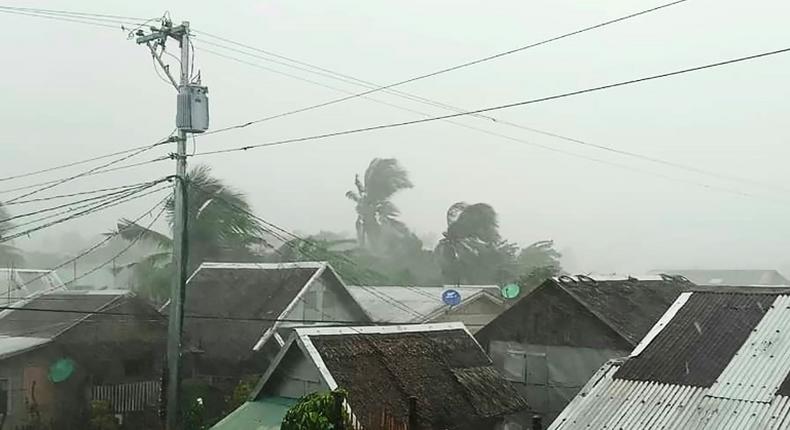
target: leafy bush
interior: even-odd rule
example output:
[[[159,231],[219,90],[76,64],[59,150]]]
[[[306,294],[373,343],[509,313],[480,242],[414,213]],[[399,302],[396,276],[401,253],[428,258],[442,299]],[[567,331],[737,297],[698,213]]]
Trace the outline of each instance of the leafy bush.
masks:
[[[325,392],[323,393],[313,393],[304,397],[296,404],[289,409],[284,418],[281,426],[281,430],[334,430],[337,419],[335,412],[335,400],[332,392]],[[346,392],[339,390],[335,392],[338,393],[344,398]],[[343,421],[348,421],[345,411],[343,411]]]

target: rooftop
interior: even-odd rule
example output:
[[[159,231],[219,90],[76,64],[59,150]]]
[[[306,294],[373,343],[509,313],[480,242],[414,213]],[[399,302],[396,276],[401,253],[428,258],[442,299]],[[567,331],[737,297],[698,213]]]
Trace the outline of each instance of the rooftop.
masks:
[[[316,366],[330,389],[341,387],[348,391],[348,400],[352,411],[358,418],[380,413],[383,407],[395,417],[405,420],[408,415],[408,399],[412,396],[417,397],[417,415],[422,428],[437,428],[457,430],[476,430],[487,427],[493,418],[528,409],[525,401],[512,385],[500,375],[482,349],[461,323],[443,323],[395,326],[298,328],[278,357],[282,359],[288,349],[298,345]],[[263,379],[263,386],[278,364],[277,359]]]
[[[74,291],[63,292],[56,291],[36,296],[14,305],[15,310],[5,310],[0,318],[0,336],[13,337],[33,337],[51,339],[62,333],[89,316],[93,312],[102,310],[123,297],[132,293],[125,291],[105,292],[104,294],[86,293]],[[76,312],[62,312],[62,310],[73,310]]]
[[[185,314],[192,314],[233,318],[228,320],[186,319],[185,324],[185,333],[191,349],[201,352],[205,365],[219,366],[246,363],[253,365],[253,352],[262,348],[279,326],[278,320],[284,318],[300,299],[314,281],[324,276],[333,276],[340,282],[329,265],[323,262],[300,262],[292,263],[203,263],[190,278],[187,285],[187,296],[184,309]]]
[[[790,280],[787,279],[776,270],[770,269],[760,270],[751,269],[747,270],[729,269],[672,269],[668,270],[662,270],[657,272],[683,276],[687,278],[694,283],[700,285],[757,286],[782,285],[790,285]]]
[[[494,285],[447,285],[443,286],[347,286],[348,291],[374,321],[379,322],[426,322],[430,316],[452,308],[442,301],[442,294],[449,289],[459,292],[463,303],[478,297],[482,294],[487,294],[498,300],[501,296],[499,287]]]
[[[758,292],[746,292],[741,288],[722,288],[715,290],[697,290],[683,293],[645,337],[627,359],[611,361],[603,366],[552,425],[551,430],[602,428],[633,429],[664,428],[703,429],[781,429],[790,425],[790,337],[790,296],[786,289],[763,289]]]
[[[482,329],[478,336],[491,337],[493,332],[515,330],[531,322],[530,316],[523,309],[540,290],[548,288],[558,289],[566,293],[631,345],[635,346],[683,291],[694,285],[683,280],[655,275],[643,276],[595,275],[588,276],[563,276],[546,280],[542,285],[525,296]]]

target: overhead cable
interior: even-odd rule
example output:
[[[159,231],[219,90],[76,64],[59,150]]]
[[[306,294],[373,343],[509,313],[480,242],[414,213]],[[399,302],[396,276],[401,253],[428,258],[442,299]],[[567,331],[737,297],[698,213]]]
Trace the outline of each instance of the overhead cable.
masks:
[[[349,96],[302,108],[296,110],[235,125],[204,133],[204,135],[214,134],[245,127],[262,122],[335,104],[380,91],[396,87],[478,64],[527,50],[600,28],[677,5],[689,0],[677,0],[671,2],[613,19],[547,39],[467,62],[418,76]],[[223,40],[220,37],[202,33],[208,36]]]
[[[736,58],[654,75],[593,87],[547,96],[511,103],[464,112],[408,121],[385,124],[355,129],[276,141],[221,150],[202,152],[197,153],[191,156],[200,156],[243,151],[253,149],[283,145],[367,132],[412,125],[494,111],[529,105],[601,91],[645,82],[709,69],[786,53],[790,51],[790,47]]]

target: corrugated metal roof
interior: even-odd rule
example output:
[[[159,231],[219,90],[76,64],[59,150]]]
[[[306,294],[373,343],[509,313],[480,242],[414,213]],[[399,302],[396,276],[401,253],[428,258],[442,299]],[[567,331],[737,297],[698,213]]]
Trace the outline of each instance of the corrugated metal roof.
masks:
[[[605,429],[632,430],[665,429],[700,430],[760,430],[785,429],[790,423],[790,397],[776,396],[769,402],[735,400],[709,397],[707,388],[650,382],[613,379],[619,364],[611,362],[605,365],[551,425],[548,430]]]
[[[731,326],[744,322],[725,317],[746,312],[751,317],[760,315],[759,321],[748,330],[748,335],[736,340],[735,353],[712,358],[714,364],[724,359],[724,366],[718,367],[713,384],[694,384],[659,377],[623,378],[623,369],[639,361],[639,357],[611,361],[603,366],[552,424],[549,430],[614,429],[622,430],[651,429],[717,430],[737,429],[756,430],[790,428],[790,398],[779,390],[790,369],[790,296],[774,294],[759,300],[753,295],[716,292],[694,292],[688,302],[678,311],[673,320],[645,349],[644,354],[654,350],[651,360],[652,366],[673,367],[667,364],[685,361],[677,347],[661,342],[661,337],[684,338],[682,344],[696,344],[695,350],[715,350],[718,345],[732,345]],[[712,363],[684,366],[688,381],[699,380],[695,374],[709,374]],[[685,331],[670,332],[673,322],[686,327]],[[701,324],[705,335],[691,336],[691,331],[699,332]],[[763,312],[755,312],[761,303],[769,307]],[[710,324],[712,314],[719,314],[714,323]]]
[[[424,322],[428,316],[441,310],[451,308],[442,301],[442,293],[450,288],[457,291],[461,294],[462,304],[469,298],[475,297],[481,292],[485,291],[498,298],[501,293],[498,286],[467,285],[457,286],[347,286],[348,291],[366,312],[376,322]]]
[[[47,343],[52,340],[47,338],[27,337],[0,336],[0,360],[29,350]]]
[[[771,307],[723,371],[711,388],[709,395],[717,397],[745,400],[757,400],[769,402],[780,386],[790,367],[790,296],[781,296],[776,299]]]

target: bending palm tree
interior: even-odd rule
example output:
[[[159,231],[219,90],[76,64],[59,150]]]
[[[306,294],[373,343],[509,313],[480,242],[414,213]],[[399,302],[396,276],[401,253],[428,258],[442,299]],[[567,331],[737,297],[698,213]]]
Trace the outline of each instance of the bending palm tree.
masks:
[[[218,179],[212,177],[208,166],[196,166],[187,175],[188,190],[187,194],[188,214],[189,272],[191,272],[203,262],[209,260],[247,259],[251,257],[250,247],[259,242],[264,230],[260,222],[250,215],[251,210],[243,194],[227,187]],[[125,267],[135,267],[138,280],[145,293],[154,300],[161,301],[167,297],[168,285],[170,279],[173,242],[169,236],[141,226],[127,219],[122,219],[116,227],[122,238],[128,241],[146,242],[155,246],[157,250],[142,260]],[[168,221],[172,230],[175,218],[174,209],[174,201],[172,196],[166,207]]]
[[[438,243],[435,250],[436,255],[439,256],[443,275],[448,281],[460,284],[463,281],[469,281],[472,275],[477,269],[481,258],[495,252],[501,243],[501,237],[498,231],[497,213],[489,204],[479,203],[470,205],[460,201],[449,208],[447,214],[447,231],[443,233],[443,237]]]
[[[396,159],[386,159],[374,158],[365,171],[364,180],[360,180],[359,174],[355,176],[356,191],[348,191],[345,196],[355,202],[357,215],[356,228],[358,242],[361,247],[378,245],[382,234],[382,230],[388,227],[400,233],[408,231],[405,225],[397,219],[400,212],[390,200],[393,195],[401,190],[413,187],[406,171],[401,167]]]

